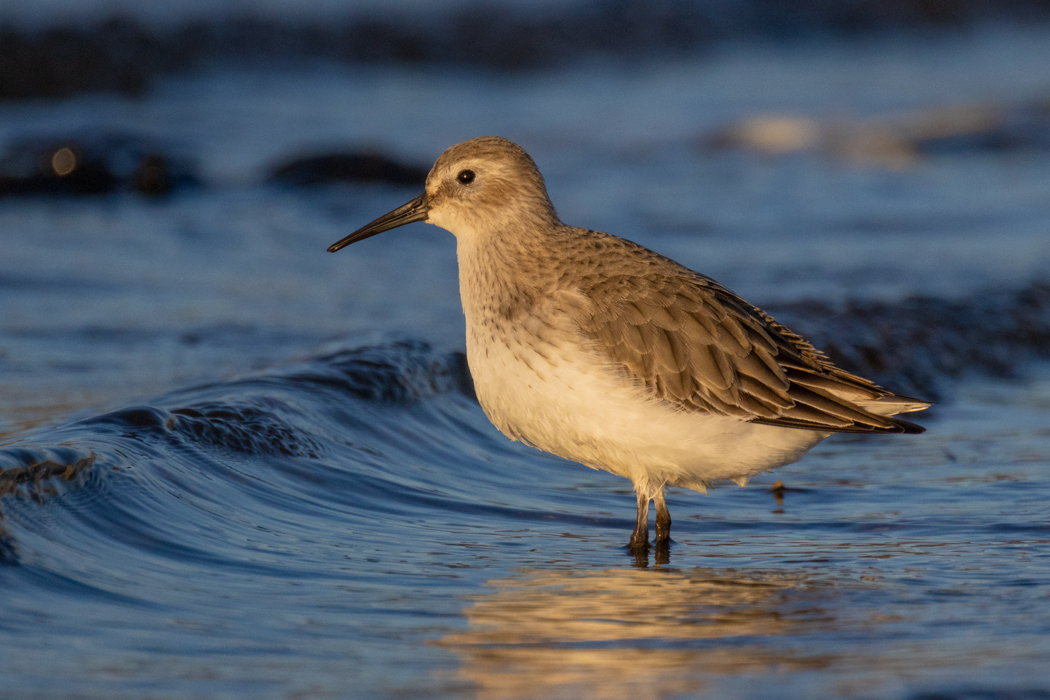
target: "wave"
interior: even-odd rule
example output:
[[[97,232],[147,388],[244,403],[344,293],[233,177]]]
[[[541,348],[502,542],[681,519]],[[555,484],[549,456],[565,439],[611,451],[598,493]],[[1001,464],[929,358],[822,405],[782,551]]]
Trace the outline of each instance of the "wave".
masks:
[[[99,532],[126,538],[135,530],[128,523],[143,525],[135,535],[152,551],[159,541],[176,551],[185,543],[166,535],[181,528],[170,506],[192,505],[191,511],[212,508],[190,498],[193,493],[211,503],[225,499],[233,509],[246,509],[245,497],[295,508],[310,500],[331,500],[324,492],[360,493],[364,488],[410,498],[418,484],[409,472],[391,473],[388,465],[414,448],[398,447],[390,433],[417,424],[415,450],[426,444],[428,431],[410,416],[412,407],[439,396],[455,396],[454,403],[470,406],[472,389],[463,354],[437,352],[424,342],[400,340],[377,346],[339,349],[277,371],[185,389],[161,396],[149,405],[133,406],[82,420],[51,430],[31,433],[0,449],[0,494],[7,506],[0,514],[0,563],[15,564],[21,560],[9,521],[17,509],[23,521],[33,520],[24,506],[45,504],[53,496],[76,494],[78,514],[93,512]],[[290,475],[299,480],[296,494],[282,493]],[[183,512],[184,522],[200,522],[200,512]],[[447,414],[452,409],[432,402],[429,411]],[[130,494],[148,497],[137,502]],[[341,467],[357,463],[357,470]],[[106,498],[94,496],[108,490]]]

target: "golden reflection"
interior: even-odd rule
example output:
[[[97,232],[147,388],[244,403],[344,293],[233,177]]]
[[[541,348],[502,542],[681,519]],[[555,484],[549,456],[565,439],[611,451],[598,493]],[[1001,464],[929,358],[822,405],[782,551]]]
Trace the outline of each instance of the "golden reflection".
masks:
[[[76,404],[62,404],[57,402],[52,405],[31,406],[20,405],[10,406],[0,405],[0,447],[15,441],[22,433],[37,428],[46,426],[55,422],[55,418],[79,408]],[[0,384],[0,392],[4,388]]]
[[[73,172],[77,166],[77,157],[73,150],[68,147],[62,147],[55,151],[50,162],[55,173],[60,176],[66,176]]]
[[[12,382],[0,382],[0,447],[20,440],[24,432],[56,425],[68,419],[71,414],[89,409],[105,410],[106,406],[121,398],[116,387],[87,390],[70,389],[62,386],[32,387]],[[127,394],[127,387],[120,387]]]
[[[479,699],[492,700],[515,698],[571,698],[613,700],[672,697],[695,692],[705,686],[705,675],[826,668],[831,659],[821,656],[807,656],[763,643],[762,638],[797,633],[806,622],[828,625],[829,612],[818,607],[799,577],[750,573],[745,576],[700,569],[688,571],[618,569],[595,572],[531,571],[511,579],[490,582],[493,593],[479,597],[464,612],[470,628],[447,635],[436,644],[455,651],[463,658],[458,677],[477,686]]]

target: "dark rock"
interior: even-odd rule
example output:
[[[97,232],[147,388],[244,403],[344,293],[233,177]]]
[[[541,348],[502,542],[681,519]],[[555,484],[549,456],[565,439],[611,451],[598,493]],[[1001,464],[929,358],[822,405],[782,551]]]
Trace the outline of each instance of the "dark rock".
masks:
[[[102,195],[118,192],[135,192],[148,196],[162,196],[181,188],[199,185],[199,180],[187,159],[168,153],[165,146],[140,137],[117,134],[88,134],[61,138],[33,137],[11,143],[0,161],[0,196],[59,195]]]
[[[421,188],[425,183],[429,168],[403,163],[383,154],[368,152],[333,152],[292,158],[273,167],[268,178],[272,182],[294,186],[311,186],[337,182],[381,183]]]

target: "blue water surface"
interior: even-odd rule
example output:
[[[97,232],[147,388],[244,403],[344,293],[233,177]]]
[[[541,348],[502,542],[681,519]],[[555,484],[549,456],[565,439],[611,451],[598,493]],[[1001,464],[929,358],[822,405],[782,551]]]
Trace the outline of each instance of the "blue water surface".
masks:
[[[758,113],[860,121],[945,104],[1030,101],[1050,84],[1050,42],[1036,31],[989,32],[952,42],[732,49],[675,63],[573,67],[552,73],[503,75],[423,69],[306,67],[218,70],[169,79],[141,99],[101,95],[0,105],[0,137],[90,129],[144,130],[194,153],[207,186],[153,202],[128,194],[95,199],[5,199],[0,206],[0,689],[5,696],[52,698],[582,698],[1047,697],[1050,684],[1050,381],[1045,364],[947,373],[924,436],[834,437],[798,463],[739,487],[670,493],[675,543],[668,556],[633,557],[624,546],[635,516],[629,482],[511,443],[492,427],[470,394],[452,235],[420,223],[328,256],[326,246],[417,193],[412,188],[345,184],[304,192],[264,183],[267,166],[290,152],[330,145],[369,146],[426,166],[449,144],[488,132],[509,136],[534,154],[564,221],[628,236],[716,278],[758,304],[879,300],[891,305],[915,294],[963,301],[1045,280],[1050,258],[1050,165],[1041,153],[939,155],[895,166],[849,163],[820,152],[778,156],[706,151],[704,134]]]

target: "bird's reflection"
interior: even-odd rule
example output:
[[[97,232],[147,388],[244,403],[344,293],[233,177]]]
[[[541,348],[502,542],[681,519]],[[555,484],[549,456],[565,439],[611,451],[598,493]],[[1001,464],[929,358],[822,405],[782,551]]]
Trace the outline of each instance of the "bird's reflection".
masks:
[[[650,565],[650,554],[652,554],[652,562],[657,568],[669,565],[671,557],[670,556],[671,542],[662,542],[648,545],[643,548],[636,548],[634,549],[626,548],[633,561],[635,568],[642,569],[647,569]]]
[[[830,614],[818,601],[829,592],[796,576],[711,570],[615,569],[593,572],[533,571],[489,583],[492,593],[478,597],[464,612],[469,624],[468,630],[447,635],[438,642],[461,656],[460,678],[477,686],[480,699],[555,697],[618,699],[675,697],[702,689],[711,675],[776,669],[783,670],[823,669],[831,660],[791,649],[790,645],[771,645],[766,638],[797,633],[807,625],[828,624]]]

